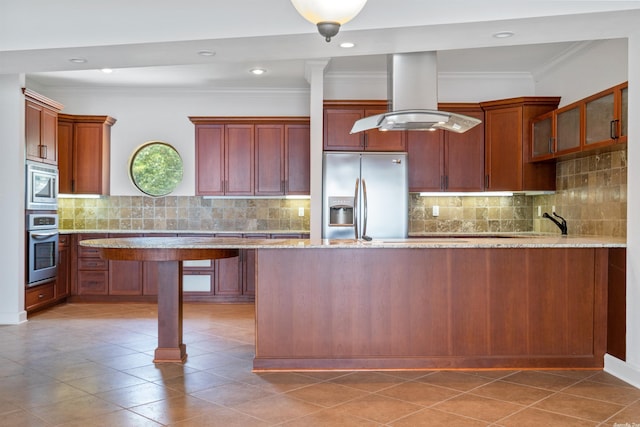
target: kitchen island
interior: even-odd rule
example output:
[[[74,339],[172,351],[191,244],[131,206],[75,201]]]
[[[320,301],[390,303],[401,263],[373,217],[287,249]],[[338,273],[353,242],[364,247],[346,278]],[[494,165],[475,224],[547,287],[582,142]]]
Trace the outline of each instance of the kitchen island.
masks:
[[[609,251],[625,248],[624,239],[536,236],[449,237],[443,236],[366,242],[350,240],[315,241],[307,240],[196,238],[145,238],[103,239],[81,242],[85,245],[101,248],[210,250],[215,249],[256,249],[256,341],[255,370],[503,368],[601,368],[606,347],[607,295]]]

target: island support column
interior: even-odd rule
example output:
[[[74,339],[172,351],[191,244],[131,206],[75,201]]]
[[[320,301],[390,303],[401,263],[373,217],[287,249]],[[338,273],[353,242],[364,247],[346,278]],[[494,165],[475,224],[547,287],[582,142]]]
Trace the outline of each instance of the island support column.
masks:
[[[182,303],[183,295],[182,261],[158,261],[157,265],[158,271],[158,345],[154,357],[153,363],[170,362],[183,363],[187,359],[186,346],[182,341],[183,335],[182,325],[183,321],[183,307]]]

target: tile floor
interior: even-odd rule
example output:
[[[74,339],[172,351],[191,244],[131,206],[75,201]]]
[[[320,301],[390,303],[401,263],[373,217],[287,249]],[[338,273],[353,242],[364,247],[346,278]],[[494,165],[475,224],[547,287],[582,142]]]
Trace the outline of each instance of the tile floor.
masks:
[[[66,304],[32,315],[26,324],[0,327],[0,426],[217,426],[231,427],[286,426],[577,426],[640,426],[640,390],[600,371],[465,371],[252,373],[254,326],[253,305],[186,304],[184,332],[189,357],[185,365],[174,364],[154,365],[151,361],[156,342],[156,312],[153,304]]]

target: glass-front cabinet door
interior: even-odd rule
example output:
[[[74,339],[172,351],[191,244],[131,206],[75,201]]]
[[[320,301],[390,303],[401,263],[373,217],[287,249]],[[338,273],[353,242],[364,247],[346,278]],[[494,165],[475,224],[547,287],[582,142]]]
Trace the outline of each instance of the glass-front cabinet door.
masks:
[[[621,88],[620,93],[621,100],[620,105],[620,129],[619,131],[620,139],[626,141],[628,133],[627,134],[628,124],[628,87],[625,83]]]
[[[608,143],[615,137],[615,95],[613,90],[595,95],[585,102],[585,147],[588,147],[599,144]]]
[[[556,146],[555,151],[555,155],[568,153],[580,150],[581,132],[581,109],[580,104],[573,104],[555,111],[556,118],[555,139]]]
[[[541,116],[533,121],[532,128],[533,133],[532,142],[532,160],[543,160],[552,157],[554,149],[553,144],[553,113],[551,112]]]

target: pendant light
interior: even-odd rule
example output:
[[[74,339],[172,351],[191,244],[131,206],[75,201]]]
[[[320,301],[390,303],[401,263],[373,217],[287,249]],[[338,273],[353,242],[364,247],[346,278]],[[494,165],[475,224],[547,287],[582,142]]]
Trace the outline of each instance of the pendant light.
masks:
[[[362,10],[367,0],[290,0],[300,15],[312,23],[317,25],[319,33],[323,36],[328,43],[338,32],[341,25],[350,21]]]

